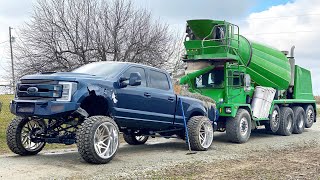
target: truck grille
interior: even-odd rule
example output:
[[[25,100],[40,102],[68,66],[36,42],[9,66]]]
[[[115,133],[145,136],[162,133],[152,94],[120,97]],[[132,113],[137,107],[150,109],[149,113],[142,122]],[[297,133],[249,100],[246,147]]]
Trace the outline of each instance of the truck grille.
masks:
[[[31,99],[33,100],[43,98],[47,99],[47,98],[51,99],[52,98],[57,98],[61,97],[63,88],[61,84],[60,86],[57,81],[49,80],[21,80],[21,82],[17,84],[17,91],[16,93],[18,98],[26,100]]]

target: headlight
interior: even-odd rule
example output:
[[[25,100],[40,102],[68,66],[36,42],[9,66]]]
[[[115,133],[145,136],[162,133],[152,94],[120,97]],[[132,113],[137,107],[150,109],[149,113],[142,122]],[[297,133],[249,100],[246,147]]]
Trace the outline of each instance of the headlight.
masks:
[[[226,107],[225,109],[225,113],[230,114],[231,114],[232,110],[231,107]]]
[[[55,100],[60,101],[71,101],[72,96],[75,92],[77,89],[77,83],[73,82],[59,82],[59,85],[62,85],[63,87],[62,95],[61,98],[58,98]]]

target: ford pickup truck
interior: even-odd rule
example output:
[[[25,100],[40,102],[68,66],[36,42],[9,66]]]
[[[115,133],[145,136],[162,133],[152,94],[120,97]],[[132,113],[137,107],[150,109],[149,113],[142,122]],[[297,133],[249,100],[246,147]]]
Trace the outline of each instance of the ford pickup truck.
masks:
[[[12,152],[21,155],[34,155],[40,152],[47,143],[57,143],[69,145],[76,143],[80,154],[84,160],[90,163],[100,164],[109,162],[115,155],[119,147],[119,136],[121,131],[125,141],[131,145],[143,144],[151,137],[157,136],[185,138],[188,131],[190,145],[193,150],[207,150],[212,143],[215,126],[216,112],[215,108],[207,106],[204,102],[193,98],[175,95],[169,74],[163,70],[139,64],[114,62],[98,62],[85,65],[71,72],[50,72],[23,76],[16,86],[16,95],[10,106],[11,112],[16,116],[9,125],[7,131],[7,143]]]

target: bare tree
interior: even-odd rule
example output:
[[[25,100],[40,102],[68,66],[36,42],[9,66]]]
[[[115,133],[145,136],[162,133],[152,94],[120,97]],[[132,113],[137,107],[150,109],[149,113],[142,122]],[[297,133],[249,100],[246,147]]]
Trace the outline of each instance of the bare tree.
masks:
[[[158,67],[167,67],[176,54],[177,39],[169,29],[167,25],[153,19],[151,14],[148,10],[134,8],[131,1],[123,0],[41,0],[36,4],[31,21],[25,25],[21,32],[16,55],[17,59],[16,68],[20,76],[41,71],[68,71],[90,62],[101,61],[121,61],[141,63]]]

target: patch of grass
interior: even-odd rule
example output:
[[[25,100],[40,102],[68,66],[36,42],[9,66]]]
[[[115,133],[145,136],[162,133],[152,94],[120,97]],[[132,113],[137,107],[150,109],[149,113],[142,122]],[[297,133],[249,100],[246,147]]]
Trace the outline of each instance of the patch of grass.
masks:
[[[8,149],[6,143],[6,130],[8,125],[14,116],[10,111],[9,108],[10,101],[14,98],[14,95],[0,95],[0,101],[2,105],[1,111],[0,114],[0,153],[7,152],[8,152]]]

